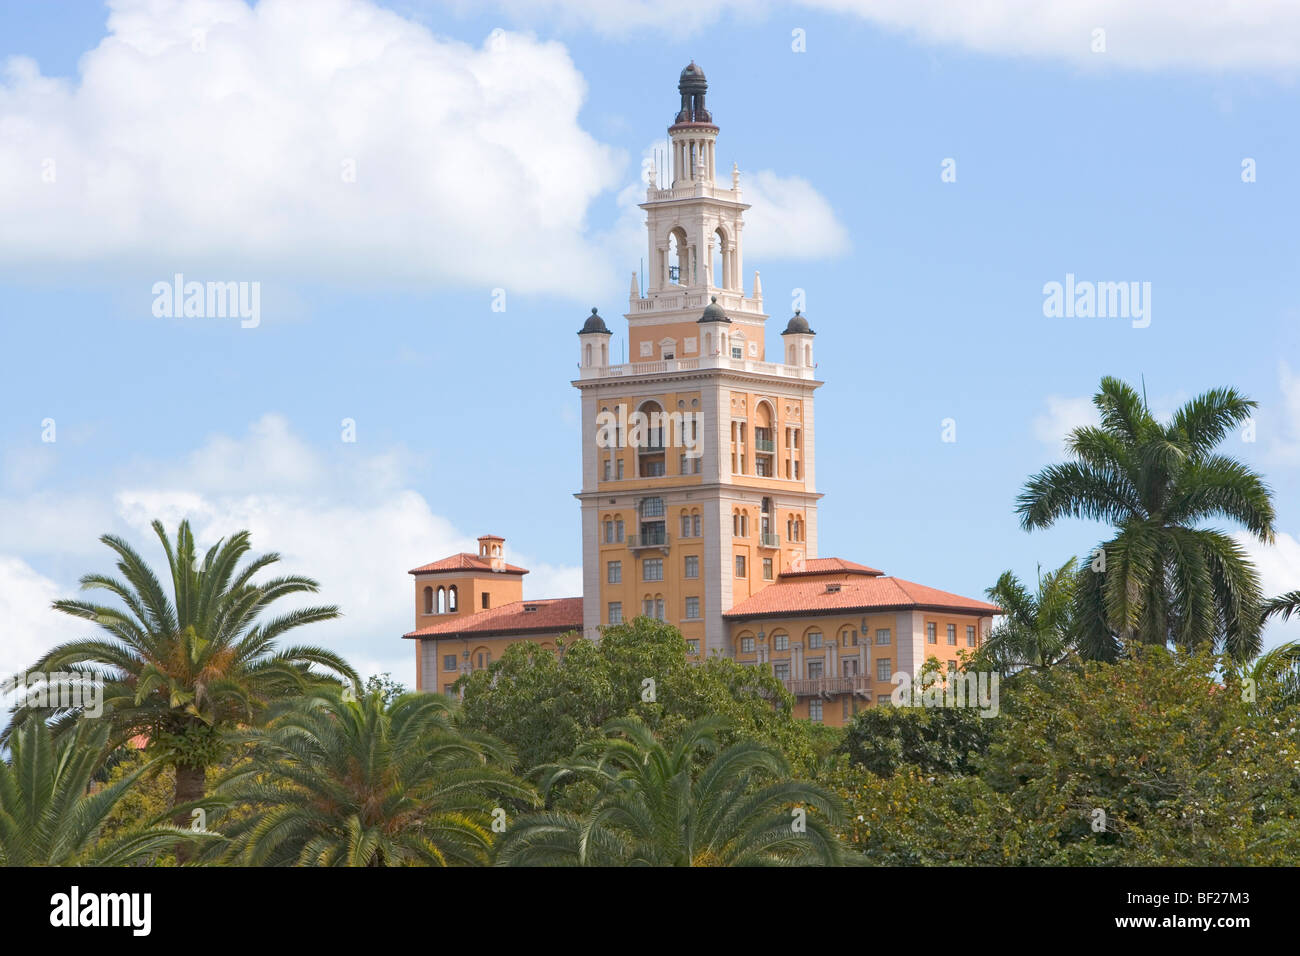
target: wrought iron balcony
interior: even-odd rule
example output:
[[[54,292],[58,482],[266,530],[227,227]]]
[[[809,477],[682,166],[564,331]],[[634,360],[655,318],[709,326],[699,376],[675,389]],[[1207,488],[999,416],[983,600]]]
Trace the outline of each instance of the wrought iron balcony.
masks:
[[[669,544],[669,534],[665,531],[640,534],[630,534],[627,538],[628,549],[635,551],[650,548],[667,548]]]
[[[779,549],[780,545],[779,535],[771,533],[760,533],[759,538],[759,546],[763,548],[772,549]]]
[[[870,698],[872,691],[872,682],[867,675],[856,675],[784,680],[785,688],[798,697],[813,697],[817,696],[828,697],[843,694],[859,694]]]
[[[757,452],[764,453],[773,453],[775,450],[775,439],[754,438],[754,447]]]

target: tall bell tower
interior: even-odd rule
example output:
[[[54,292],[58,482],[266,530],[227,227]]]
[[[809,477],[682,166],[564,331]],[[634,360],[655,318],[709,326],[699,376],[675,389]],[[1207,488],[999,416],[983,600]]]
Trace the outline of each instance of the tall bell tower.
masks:
[[[701,656],[732,651],[722,613],[771,584],[782,570],[816,555],[817,501],[814,462],[814,390],[819,387],[812,352],[813,332],[805,316],[795,315],[784,332],[777,362],[767,362],[762,291],[757,271],[748,296],[742,284],[744,211],[738,168],[733,164],[728,188],[716,184],[718,127],[705,103],[708,86],[703,70],[692,61],[679,75],[680,107],[669,127],[671,182],[661,185],[652,171],[643,204],[649,253],[644,296],[634,272],[626,320],[630,353],[626,365],[608,365],[608,329],[594,309],[580,332],[579,388],[582,402],[583,478],[579,498],[583,514],[584,632],[594,637],[599,627],[645,614],[677,625]],[[636,412],[648,423],[639,429]]]

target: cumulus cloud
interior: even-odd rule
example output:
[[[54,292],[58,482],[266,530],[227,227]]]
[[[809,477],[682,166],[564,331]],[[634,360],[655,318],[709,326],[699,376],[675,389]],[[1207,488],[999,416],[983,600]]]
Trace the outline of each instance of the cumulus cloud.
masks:
[[[281,572],[305,574],[320,581],[321,593],[299,603],[335,603],[344,611],[343,619],[314,626],[300,637],[339,650],[363,675],[387,670],[410,686],[414,686],[414,648],[399,636],[413,627],[413,588],[408,569],[461,550],[477,550],[473,537],[458,531],[452,520],[434,513],[425,498],[411,487],[401,449],[362,454],[359,445],[343,445],[342,459],[303,441],[281,415],[265,415],[239,436],[215,435],[177,463],[158,462],[132,466],[131,477],[105,480],[105,500],[82,504],[75,521],[58,521],[59,500],[51,494],[0,501],[0,552],[29,551],[36,533],[44,532],[43,553],[76,553],[84,571],[111,569],[110,553],[94,539],[106,530],[122,533],[153,563],[165,560],[148,524],[159,518],[172,533],[180,519],[189,518],[200,546],[207,547],[235,530],[249,529],[255,553],[274,550],[282,554]],[[3,647],[15,666],[25,666],[44,648],[83,633],[48,609],[52,598],[74,593],[75,581],[55,581],[38,574],[18,558],[0,553],[0,620],[13,621],[18,636]],[[509,560],[534,569],[524,580],[527,597],[575,596],[581,593],[581,568],[533,563],[527,555],[511,554]],[[24,512],[39,514],[17,540],[10,534],[8,522]]]
[[[1288,533],[1277,533],[1274,545],[1265,545],[1246,532],[1238,532],[1234,536],[1239,545],[1246,551],[1258,570],[1264,594],[1270,597],[1300,589],[1300,538]],[[1274,646],[1288,640],[1300,640],[1300,618],[1293,616],[1290,621],[1271,620],[1265,631],[1264,638],[1265,647]]]
[[[1269,458],[1281,464],[1293,465],[1300,462],[1300,374],[1294,373],[1287,361],[1279,361],[1279,386],[1282,396],[1281,408],[1269,417],[1270,423],[1276,423],[1268,448]]]
[[[1049,3],[1020,0],[985,0],[979,3],[955,3],[950,0],[803,0],[798,7],[856,17],[931,44],[955,46],[995,55],[1026,56],[1098,66],[1116,65],[1139,69],[1183,68],[1209,71],[1230,70],[1294,72],[1300,64],[1300,8],[1290,0],[1108,0],[1053,0]],[[800,25],[787,7],[764,0],[512,0],[497,0],[496,7],[525,23],[552,23],[622,36],[652,29],[680,37],[706,30],[727,15],[750,20],[781,10],[784,30]],[[1093,53],[1093,30],[1105,30],[1105,54]],[[449,0],[449,6],[464,7],[464,0]],[[817,42],[815,34],[808,36],[810,52]]]
[[[783,177],[771,171],[762,170],[742,177],[742,196],[753,208],[745,215],[744,248],[748,264],[765,258],[816,259],[841,255],[850,250],[848,231],[838,220],[830,203],[807,181],[797,176]]]
[[[618,152],[594,140],[577,122],[587,86],[562,44],[497,30],[478,48],[433,35],[427,28],[365,0],[265,0],[251,7],[242,0],[111,0],[107,37],[83,56],[75,82],[44,76],[31,58],[9,58],[0,76],[0,256],[10,263],[126,261],[161,270],[188,261],[239,269],[251,280],[276,272],[475,284],[569,293],[572,261],[603,262],[602,249],[587,238],[584,220],[591,200],[615,184],[623,164]]]
[[[1075,428],[1099,424],[1100,419],[1090,397],[1066,397],[1051,395],[1046,398],[1047,410],[1033,419],[1031,428],[1034,437],[1050,447],[1054,453],[1064,456],[1068,454],[1067,440]]]

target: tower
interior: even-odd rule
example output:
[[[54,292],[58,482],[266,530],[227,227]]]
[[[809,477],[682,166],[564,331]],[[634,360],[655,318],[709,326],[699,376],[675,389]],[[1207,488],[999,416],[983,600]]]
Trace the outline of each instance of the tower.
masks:
[[[608,329],[594,309],[580,332],[579,388],[583,423],[582,485],[584,633],[594,637],[598,628],[645,613],[676,625],[701,655],[733,652],[723,613],[774,582],[781,571],[816,556],[817,500],[814,464],[814,391],[819,387],[812,358],[813,331],[798,313],[784,331],[780,362],[766,362],[764,313],[758,273],[748,297],[742,285],[744,211],[737,167],[733,167],[729,189],[715,184],[717,127],[705,103],[708,81],[693,61],[679,77],[680,108],[668,129],[672,156],[671,183],[661,187],[651,175],[644,202],[650,267],[643,297],[633,276],[628,314],[629,363],[608,364]]]

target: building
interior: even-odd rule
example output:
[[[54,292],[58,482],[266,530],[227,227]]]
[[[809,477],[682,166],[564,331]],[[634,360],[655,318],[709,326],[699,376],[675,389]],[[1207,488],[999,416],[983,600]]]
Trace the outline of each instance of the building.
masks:
[[[600,629],[641,614],[669,621],[681,630],[695,656],[726,655],[743,663],[770,664],[798,699],[798,715],[840,725],[862,706],[888,698],[894,671],[915,672],[927,656],[956,661],[958,652],[976,648],[990,628],[996,606],[888,576],[879,570],[837,558],[819,558],[815,451],[816,333],[797,311],[780,334],[780,352],[768,361],[761,281],[756,271],[749,291],[743,286],[743,203],[739,171],[733,166],[728,187],[716,183],[715,148],[719,130],[705,104],[707,81],[693,62],[679,76],[680,109],[669,127],[671,181],[660,185],[651,171],[644,204],[649,253],[644,295],[634,272],[627,314],[630,362],[611,365],[609,328],[595,308],[578,333],[583,440],[581,507],[583,551],[583,597],[523,602],[522,569],[504,563],[502,538],[479,538],[479,555],[461,554],[415,569],[416,609],[417,683],[421,689],[443,690],[464,672],[485,666],[511,642],[528,639],[547,645],[570,629],[598,640]]]

